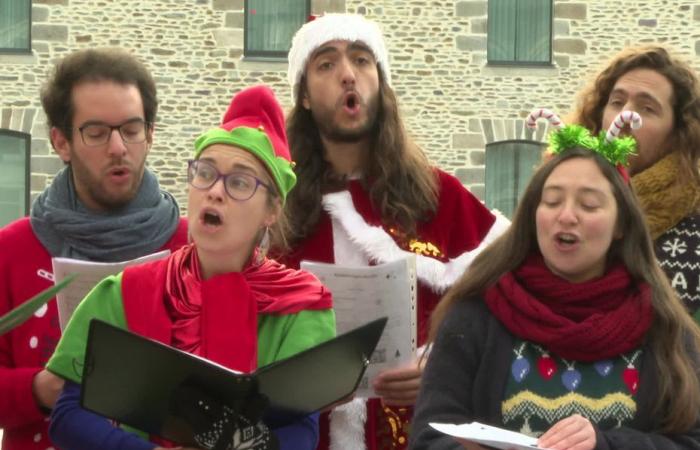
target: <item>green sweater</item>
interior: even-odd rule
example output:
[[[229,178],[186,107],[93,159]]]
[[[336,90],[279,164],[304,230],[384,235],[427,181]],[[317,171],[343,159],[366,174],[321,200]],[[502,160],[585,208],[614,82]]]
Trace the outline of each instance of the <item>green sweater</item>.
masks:
[[[75,311],[53,355],[46,366],[48,370],[66,379],[80,383],[90,320],[96,318],[127,330],[127,322],[122,301],[121,274],[107,278],[101,282],[88,294]],[[258,315],[258,368],[276,361],[284,359],[327,340],[335,336],[335,322],[334,311],[330,310],[308,310],[286,315]]]

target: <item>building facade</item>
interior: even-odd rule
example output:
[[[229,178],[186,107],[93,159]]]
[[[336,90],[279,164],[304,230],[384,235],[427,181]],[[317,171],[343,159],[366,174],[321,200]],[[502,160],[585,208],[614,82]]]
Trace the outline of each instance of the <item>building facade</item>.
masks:
[[[310,13],[337,12],[360,13],[378,22],[386,34],[394,85],[408,129],[436,165],[457,175],[478,197],[487,198],[485,186],[489,146],[500,142],[539,141],[544,137],[544,123],[534,134],[523,127],[525,116],[535,107],[548,107],[564,115],[573,109],[576,94],[596,70],[623,47],[647,42],[666,45],[700,69],[700,6],[692,0],[662,0],[628,3],[603,0],[507,0],[498,11],[495,0],[310,0]],[[137,54],[154,73],[158,86],[160,102],[154,145],[148,162],[159,176],[162,186],[174,193],[184,210],[186,189],[185,162],[191,155],[195,136],[218,123],[233,94],[244,86],[260,83],[272,85],[284,107],[290,107],[290,90],[286,82],[286,62],[282,59],[244,55],[246,15],[256,13],[241,0],[36,0],[31,3],[31,45],[29,52],[0,52],[0,157],[4,138],[26,138],[29,162],[25,184],[29,200],[43,190],[63,164],[51,149],[39,99],[39,90],[55,60],[76,49],[99,46],[121,46]],[[508,25],[495,32],[496,14],[508,13],[526,2],[543,2],[550,16],[544,16],[546,48],[539,52],[547,62],[494,61],[493,33],[509,33]],[[520,36],[516,52],[526,53],[543,43],[528,35]],[[4,189],[0,180],[0,208]]]

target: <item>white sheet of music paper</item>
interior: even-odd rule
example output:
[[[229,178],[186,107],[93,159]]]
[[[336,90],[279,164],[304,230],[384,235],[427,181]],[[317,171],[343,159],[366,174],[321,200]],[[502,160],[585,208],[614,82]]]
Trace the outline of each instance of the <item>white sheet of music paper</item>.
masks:
[[[92,288],[108,276],[117,274],[123,271],[126,267],[164,258],[170,254],[169,250],[162,251],[131,260],[113,263],[95,262],[59,257],[52,258],[54,282],[58,283],[69,274],[74,273],[78,274],[71,284],[58,293],[56,297],[58,309],[60,327],[63,331],[75,309]]]
[[[388,317],[387,325],[374,353],[371,357],[369,366],[356,393],[356,397],[376,397],[370,383],[383,370],[401,366],[415,357],[416,349],[416,284],[415,255],[410,255],[405,258],[392,262],[374,266],[349,267],[340,265],[302,261],[301,268],[315,274],[319,279],[332,293],[338,334],[346,332],[370,321],[384,316]]]
[[[520,433],[476,422],[458,425],[438,423],[430,423],[430,426],[439,431],[446,434],[482,445],[504,450],[525,450],[542,449],[537,444],[537,439]]]

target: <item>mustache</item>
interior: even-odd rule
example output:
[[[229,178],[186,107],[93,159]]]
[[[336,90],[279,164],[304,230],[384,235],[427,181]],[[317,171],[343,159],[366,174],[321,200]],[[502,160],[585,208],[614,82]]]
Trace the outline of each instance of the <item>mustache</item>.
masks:
[[[117,158],[119,159],[112,159],[108,165],[104,168],[104,171],[107,172],[114,168],[126,168],[130,170],[134,168],[132,163],[122,158]]]
[[[339,97],[336,103],[336,108],[341,108],[346,105],[347,94],[354,94],[357,104],[363,107],[367,106],[365,99],[361,96],[357,90],[353,89],[346,89]]]

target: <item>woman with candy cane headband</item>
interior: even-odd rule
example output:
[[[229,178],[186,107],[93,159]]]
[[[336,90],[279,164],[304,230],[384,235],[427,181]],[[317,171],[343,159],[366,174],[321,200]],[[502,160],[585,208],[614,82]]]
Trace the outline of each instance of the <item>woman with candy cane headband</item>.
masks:
[[[410,449],[482,448],[470,441],[458,441],[431,428],[429,422],[456,423],[481,422],[536,436],[540,447],[559,450],[628,449],[700,449],[700,381],[697,373],[700,332],[687,314],[656,261],[642,213],[626,180],[625,159],[636,146],[633,138],[616,138],[624,124],[642,126],[638,113],[623,111],[608,132],[596,136],[578,125],[564,126],[556,115],[541,109],[527,119],[531,127],[539,117],[547,117],[555,131],[550,135],[550,157],[534,174],[517,209],[510,229],[477,257],[471,270],[449,290],[434,313],[431,332],[432,350],[425,370],[411,434]]]

